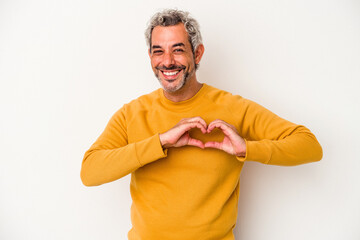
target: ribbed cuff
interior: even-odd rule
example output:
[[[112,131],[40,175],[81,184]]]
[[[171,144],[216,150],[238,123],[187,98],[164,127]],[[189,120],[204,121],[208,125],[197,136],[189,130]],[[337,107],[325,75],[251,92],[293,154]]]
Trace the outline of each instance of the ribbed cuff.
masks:
[[[151,137],[136,143],[135,142],[136,154],[139,162],[141,166],[143,166],[156,160],[163,158],[167,156],[167,150],[163,150],[163,149],[160,142],[159,135],[160,134],[156,134]]]
[[[255,161],[266,164],[270,161],[271,157],[271,150],[267,147],[269,146],[265,142],[270,140],[264,140],[260,141],[245,141],[246,143],[246,156],[244,157],[237,157],[238,160],[242,162],[247,161]]]

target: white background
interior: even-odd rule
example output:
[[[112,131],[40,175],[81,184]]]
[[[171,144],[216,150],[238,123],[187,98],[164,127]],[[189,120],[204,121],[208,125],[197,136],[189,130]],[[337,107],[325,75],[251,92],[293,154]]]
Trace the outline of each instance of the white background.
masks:
[[[205,46],[205,52],[198,74],[200,81],[256,101],[286,119],[307,126],[316,135],[324,150],[323,160],[317,163],[293,167],[268,166],[252,162],[246,163],[242,173],[239,206],[239,215],[235,234],[237,240],[304,240],[360,240],[360,159],[359,155],[360,113],[360,2],[356,0],[293,0],[182,1],[156,0],[152,1],[36,0],[30,1],[0,0],[0,101],[1,107],[0,130],[0,239],[125,239],[130,226],[130,211],[129,176],[109,184],[89,188],[82,185],[79,175],[83,154],[101,133],[112,114],[125,103],[159,87],[150,67],[143,33],[149,18],[155,11],[167,7],[176,7],[189,11],[200,22]]]

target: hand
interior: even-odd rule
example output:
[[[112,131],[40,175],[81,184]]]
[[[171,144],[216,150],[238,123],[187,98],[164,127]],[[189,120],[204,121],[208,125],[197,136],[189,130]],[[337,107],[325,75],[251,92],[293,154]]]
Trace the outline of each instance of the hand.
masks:
[[[223,132],[225,136],[222,142],[213,142],[215,141],[207,142],[205,143],[205,147],[214,148],[222,150],[230,154],[235,155],[239,157],[245,157],[246,153],[246,145],[245,141],[239,134],[234,126],[222,120],[217,119],[219,120],[215,120],[208,125],[207,132],[209,133],[215,128],[219,128]]]
[[[166,132],[159,135],[161,144],[164,148],[175,147],[180,147],[188,145],[204,148],[204,143],[197,139],[191,138],[188,131],[194,128],[199,128],[203,134],[207,133],[207,125],[205,121],[200,117],[195,117],[191,118],[187,118],[183,119],[177,124],[172,128]]]

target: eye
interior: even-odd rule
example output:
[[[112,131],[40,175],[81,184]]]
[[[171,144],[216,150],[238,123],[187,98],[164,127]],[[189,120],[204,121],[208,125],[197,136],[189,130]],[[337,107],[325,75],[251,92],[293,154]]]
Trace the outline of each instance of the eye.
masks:
[[[154,49],[153,54],[159,55],[164,51],[160,50],[155,50]]]
[[[175,48],[174,52],[184,52],[184,50],[180,48],[176,49]]]

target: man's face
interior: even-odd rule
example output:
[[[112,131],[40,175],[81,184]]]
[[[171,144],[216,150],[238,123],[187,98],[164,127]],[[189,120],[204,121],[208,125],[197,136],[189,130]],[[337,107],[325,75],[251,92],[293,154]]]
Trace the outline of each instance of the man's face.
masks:
[[[193,78],[195,71],[195,62],[190,43],[188,39],[188,35],[182,23],[179,24],[165,27],[161,26],[157,26],[152,30],[151,49],[149,55],[151,59],[151,65],[156,77],[157,77],[164,90],[172,93],[177,91],[183,87],[189,81]]]

